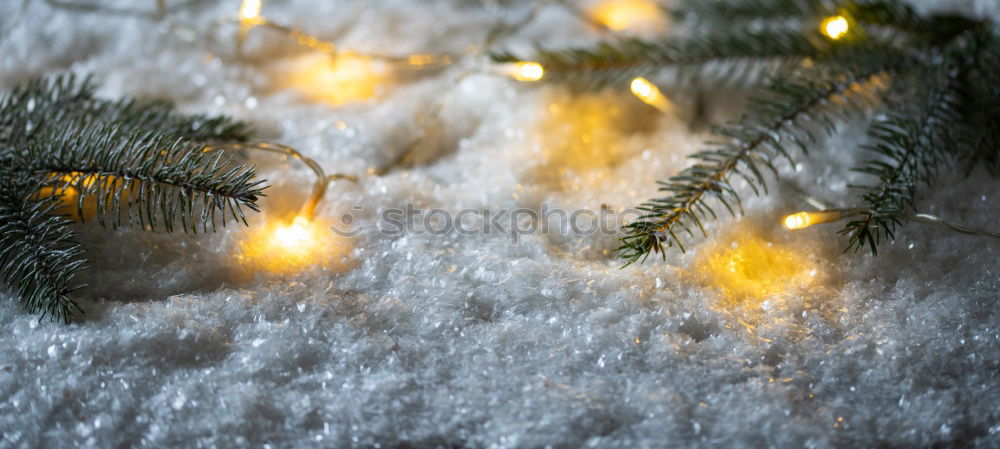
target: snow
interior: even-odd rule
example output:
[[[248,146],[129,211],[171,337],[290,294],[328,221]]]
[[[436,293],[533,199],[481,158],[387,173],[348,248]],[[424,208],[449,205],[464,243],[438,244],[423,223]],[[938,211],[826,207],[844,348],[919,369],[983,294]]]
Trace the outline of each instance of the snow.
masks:
[[[456,71],[407,76],[388,74],[371,100],[334,106],[280,85],[299,49],[264,30],[254,30],[247,43],[250,62],[233,57],[234,28],[212,23],[235,15],[238,1],[184,8],[171,15],[175,26],[143,19],[51,9],[44,1],[1,4],[0,77],[5,87],[32,76],[66,70],[95,73],[107,94],[170,97],[186,111],[231,114],[255,123],[261,137],[291,145],[319,161],[328,171],[363,175],[360,184],[336,182],[322,205],[321,218],[334,222],[350,211],[364,229],[355,237],[326,243],[321,264],[278,274],[237,259],[240,248],[264,222],[284,218],[307,196],[310,171],[291,162],[254,156],[272,188],[253,226],[193,237],[83,228],[92,266],[83,320],[68,326],[28,315],[5,293],[0,305],[0,447],[692,447],[996,446],[1000,440],[1000,323],[999,244],[918,224],[906,225],[878,256],[841,252],[844,242],[825,226],[790,234],[774,226],[782,214],[804,207],[791,188],[746,203],[750,213],[742,220],[725,219],[708,230],[719,238],[625,270],[610,255],[616,236],[569,232],[518,236],[420,232],[384,235],[376,228],[384,211],[411,203],[425,210],[630,208],[655,194],[655,181],[679,170],[705,137],[639,103],[625,91],[577,95],[560,87],[523,85],[481,70],[455,81]],[[336,39],[345,48],[388,53],[434,50],[459,51],[481,39],[493,16],[473,1],[302,2],[265,2],[264,15]],[[851,159],[843,151],[859,144],[862,127],[848,126],[798,167],[782,167],[785,181],[837,202],[848,201]],[[997,227],[995,181],[978,172],[968,177],[942,177],[943,189],[921,195],[925,211],[978,226]],[[743,282],[712,264],[713,255],[746,254],[753,247],[812,279],[741,295],[718,287]],[[524,50],[537,41],[553,48],[593,40],[570,14],[549,7],[529,26],[499,46]],[[440,101],[443,126],[426,140],[424,163],[379,177],[365,171],[388,164],[419,136],[428,106]],[[1000,16],[992,0],[923,4]]]

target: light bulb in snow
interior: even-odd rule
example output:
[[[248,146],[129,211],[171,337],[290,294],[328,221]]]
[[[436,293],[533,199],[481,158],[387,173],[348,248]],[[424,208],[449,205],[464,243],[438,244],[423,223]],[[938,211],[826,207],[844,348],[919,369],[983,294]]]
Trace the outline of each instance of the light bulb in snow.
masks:
[[[259,18],[262,6],[261,0],[243,0],[239,10],[239,18],[245,23],[251,23],[256,22]]]
[[[667,111],[670,107],[668,100],[653,83],[642,77],[637,77],[631,81],[630,89],[634,95],[644,102],[662,111]]]
[[[810,225],[809,214],[806,212],[799,212],[794,214],[789,215],[784,218],[784,225],[787,229],[792,230],[802,229],[807,227]]]
[[[849,27],[849,23],[846,17],[840,15],[832,17],[825,19],[821,26],[822,33],[831,39],[837,40],[843,37],[848,33]]]
[[[540,63],[536,62],[525,61],[515,63],[510,69],[508,73],[515,80],[523,82],[533,82],[541,80],[544,76],[544,68]]]
[[[289,224],[276,227],[271,238],[271,244],[272,248],[279,249],[290,255],[305,255],[310,252],[315,241],[315,236],[308,219],[302,216],[298,216]]]
[[[647,26],[656,26],[663,20],[663,15],[659,5],[655,2],[650,0],[610,0],[602,3],[592,10],[591,14],[594,20],[612,30],[619,31]]]
[[[861,212],[856,209],[835,209],[833,210],[825,210],[813,212],[799,212],[784,217],[782,222],[785,228],[792,230],[803,229],[813,225],[838,221]]]

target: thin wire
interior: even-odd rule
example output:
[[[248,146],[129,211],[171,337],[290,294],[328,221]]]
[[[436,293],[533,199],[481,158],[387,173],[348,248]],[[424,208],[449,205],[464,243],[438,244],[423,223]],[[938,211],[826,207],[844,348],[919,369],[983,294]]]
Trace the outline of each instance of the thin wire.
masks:
[[[916,213],[906,217],[908,219],[915,222],[944,226],[954,231],[968,235],[987,237],[996,239],[1000,239],[1000,233],[972,227],[959,223],[948,221],[936,216],[924,213]],[[862,208],[846,208],[842,209],[826,209],[809,212],[818,214],[825,213],[834,213],[839,214],[839,217],[831,222],[839,221],[848,218],[864,214],[868,209]]]
[[[969,227],[963,224],[951,222],[932,215],[921,213],[909,216],[909,218],[913,221],[944,226],[962,234],[988,237],[996,239],[1000,239],[1000,233],[993,232],[981,229]]]
[[[370,173],[376,176],[382,176],[401,166],[409,163],[413,153],[430,132],[431,128],[440,122],[440,115],[448,101],[450,101],[456,87],[465,79],[478,71],[472,68],[466,67],[463,71],[443,84],[442,89],[446,92],[428,108],[424,115],[424,124],[421,128],[421,133],[404,150],[400,155],[389,163],[378,168],[369,169]],[[543,5],[554,0],[538,0],[533,3],[529,12],[513,23],[507,25],[500,19],[496,25],[489,31],[480,45],[464,56],[473,57],[486,51],[499,40],[514,33],[534,21]]]
[[[390,55],[375,53],[364,53],[347,50],[338,50],[336,44],[301,31],[295,27],[279,24],[271,21],[262,16],[251,19],[233,19],[226,22],[238,24],[244,28],[243,33],[253,28],[260,27],[278,32],[294,40],[300,45],[319,52],[340,56],[359,55],[397,65],[413,68],[428,68],[452,65],[459,56],[452,53],[417,53],[404,56]]]
[[[208,146],[204,151],[263,151],[292,157],[301,161],[315,173],[316,177],[311,194],[300,210],[299,215],[310,219],[314,216],[317,206],[326,194],[329,183],[338,180],[348,180],[358,184],[358,177],[353,175],[339,174],[327,175],[320,164],[291,147],[285,145],[267,142],[257,142],[253,143],[231,143]]]

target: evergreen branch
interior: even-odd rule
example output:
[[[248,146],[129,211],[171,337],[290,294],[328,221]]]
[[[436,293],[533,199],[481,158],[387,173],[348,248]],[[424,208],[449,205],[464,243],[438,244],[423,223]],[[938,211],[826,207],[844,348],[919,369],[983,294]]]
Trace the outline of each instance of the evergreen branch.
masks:
[[[990,33],[979,33],[970,44],[974,56],[970,58],[971,66],[962,76],[960,89],[962,106],[959,135],[959,139],[964,149],[959,156],[968,174],[977,166],[981,166],[994,176],[1000,177],[1000,110],[1000,68],[1000,37]]]
[[[250,134],[250,128],[245,122],[237,121],[225,116],[189,115],[176,114],[174,103],[163,100],[139,100],[127,98],[114,102],[102,102],[95,104],[91,112],[93,119],[115,123],[123,129],[140,129],[153,130],[177,137],[204,142],[219,141],[246,141]]]
[[[70,115],[87,109],[86,103],[92,101],[96,87],[89,76],[79,81],[74,74],[62,74],[53,77],[34,79],[14,87],[0,99],[0,161],[7,158],[15,145],[28,141],[40,129],[44,128],[47,123],[58,123],[64,120]]]
[[[76,233],[69,228],[70,220],[56,213],[61,204],[59,199],[53,196],[41,197],[35,194],[37,186],[20,178],[6,166],[0,166],[0,279],[12,289],[29,313],[40,313],[68,322],[73,311],[81,309],[68,295],[79,287],[72,282],[76,273],[84,268],[83,249],[76,240]]]
[[[732,181],[734,177],[745,180],[756,194],[767,191],[761,165],[777,173],[773,163],[780,157],[792,160],[783,142],[791,142],[806,152],[806,143],[815,140],[814,132],[807,126],[809,122],[817,122],[831,132],[834,126],[830,117],[840,110],[849,110],[871,100],[866,85],[875,81],[880,74],[895,67],[884,61],[880,64],[870,64],[864,69],[827,71],[823,69],[807,70],[798,76],[775,79],[770,88],[774,98],[758,98],[752,112],[736,124],[716,130],[716,134],[729,140],[712,149],[704,150],[692,156],[697,162],[669,180],[658,190],[669,193],[668,197],[651,200],[639,207],[647,213],[626,227],[627,233],[618,250],[627,265],[645,259],[651,252],[664,253],[663,244],[676,245],[684,252],[679,233],[695,236],[692,229],[698,228],[703,235],[708,235],[702,222],[718,218],[708,200],[713,198],[734,216],[742,209],[742,201]]]
[[[921,181],[930,184],[938,167],[946,158],[955,153],[955,139],[952,134],[960,116],[958,88],[961,72],[952,64],[948,64],[928,75],[920,76],[926,82],[910,81],[902,86],[919,86],[915,91],[898,92],[899,96],[905,96],[906,101],[899,101],[870,127],[869,135],[874,142],[866,148],[880,157],[869,161],[859,171],[878,177],[879,183],[862,196],[867,206],[858,219],[848,222],[841,233],[849,236],[848,249],[859,250],[867,245],[873,254],[877,256],[877,245],[882,240],[894,238],[895,228],[908,218],[908,209],[913,209],[916,190]],[[920,96],[916,104],[908,100],[914,96]]]
[[[677,5],[669,10],[675,20],[692,20],[698,22],[718,22],[730,24],[735,20],[744,21],[752,19],[758,19],[777,20],[792,17],[821,17],[837,11],[829,2],[818,0],[680,0]]]
[[[722,84],[743,84],[755,72],[754,68],[771,67],[776,63],[800,61],[804,58],[818,58],[836,47],[814,30],[805,31],[798,29],[767,29],[759,30],[746,27],[733,30],[718,31],[709,35],[658,41],[631,39],[602,43],[592,49],[582,48],[550,51],[540,50],[530,59],[541,63],[545,70],[545,81],[570,82],[585,88],[596,88],[612,85],[624,85],[634,77],[647,76],[667,70],[675,70],[678,79],[693,79],[700,75],[718,76]],[[515,62],[523,59],[510,54],[496,54],[492,56],[496,62]],[[704,70],[709,64],[738,64],[714,74]]]
[[[84,203],[91,199],[96,205],[98,222],[103,226],[120,227],[123,215],[127,216],[129,224],[138,223],[143,229],[173,231],[178,224],[184,232],[196,232],[199,224],[206,232],[210,224],[215,229],[218,213],[224,227],[229,216],[245,223],[244,206],[258,212],[257,200],[262,194],[261,181],[254,181],[254,168],[238,166],[233,169],[221,153],[204,152],[204,146],[152,131],[121,130],[118,126],[101,123],[75,123],[57,131],[53,130],[23,151],[15,152],[12,163],[16,169],[48,180],[47,184],[57,191],[71,189],[77,193],[78,216],[84,220]]]
[[[80,308],[70,298],[74,275],[83,268],[82,250],[69,226],[73,221],[61,214],[64,200],[76,198],[76,218],[84,222],[92,204],[101,226],[140,225],[143,229],[192,232],[214,230],[220,220],[224,227],[229,219],[246,223],[244,207],[256,211],[263,188],[252,167],[235,164],[221,153],[208,151],[208,143],[246,141],[249,129],[244,123],[224,117],[178,114],[172,104],[166,101],[125,99],[111,101],[95,97],[96,85],[89,79],[68,74],[26,82],[0,97],[0,279],[13,290],[30,311],[68,320],[73,310]]]
[[[52,77],[33,80],[16,87],[0,99],[0,160],[9,157],[12,145],[32,141],[38,134],[51,127],[58,127],[68,121],[116,123],[122,130],[139,130],[156,131],[172,136],[201,141],[246,141],[250,133],[249,125],[223,116],[183,115],[176,113],[173,103],[161,100],[141,100],[126,98],[115,102],[95,97],[97,87],[90,77],[79,79],[73,74],[63,74]]]
[[[896,0],[857,0],[847,4],[845,9],[855,22],[865,27],[874,28],[879,27],[891,29],[896,34],[905,34],[909,37],[918,39],[923,44],[938,46],[948,43],[958,36],[971,29],[981,27],[985,23],[975,20],[953,15],[937,15],[925,18],[919,16],[907,3]],[[913,48],[912,42],[909,46]]]

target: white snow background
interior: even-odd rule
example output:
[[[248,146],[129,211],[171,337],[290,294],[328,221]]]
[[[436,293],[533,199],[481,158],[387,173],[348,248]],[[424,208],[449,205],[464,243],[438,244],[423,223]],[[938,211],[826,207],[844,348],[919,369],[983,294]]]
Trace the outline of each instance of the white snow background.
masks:
[[[810,288],[729,306],[710,272],[698,271],[699,259],[717,248],[701,239],[680,253],[625,269],[607,251],[617,246],[614,235],[527,235],[514,244],[505,236],[416,233],[388,238],[374,230],[380,211],[412,202],[426,209],[572,208],[631,207],[655,195],[655,181],[677,172],[705,138],[674,117],[656,114],[625,91],[577,94],[558,86],[522,84],[484,72],[450,83],[452,71],[422,76],[389,75],[375,99],[342,106],[309,101],[293,89],[274,87],[285,57],[304,52],[276,34],[256,29],[247,43],[252,61],[233,58],[234,27],[213,25],[213,20],[234,17],[240,1],[209,1],[172,11],[169,22],[52,8],[42,1],[5,0],[1,5],[0,78],[5,89],[30,77],[65,71],[95,74],[106,96],[130,95],[173,99],[186,112],[229,114],[252,123],[262,138],[295,146],[333,172],[361,174],[394,158],[420,133],[420,113],[444,95],[443,136],[430,147],[435,156],[423,165],[332,186],[319,214],[331,219],[359,204],[364,233],[328,252],[332,263],[285,275],[245,268],[234,254],[254,228],[232,227],[215,234],[188,236],[82,227],[93,268],[81,277],[89,284],[83,319],[69,326],[28,315],[6,292],[0,302],[0,447],[447,447],[518,448],[569,447],[1000,447],[1000,244],[920,224],[905,225],[875,260],[866,253],[841,253],[845,243],[832,226],[790,233],[775,226],[781,215],[804,206],[789,189],[773,188],[770,198],[747,198],[748,216],[710,226],[722,249],[736,245],[737,232],[803,255],[820,273]],[[474,0],[296,1],[264,1],[265,16],[337,41],[343,48],[397,54],[424,51],[459,51],[481,40],[498,15],[513,21],[526,4],[501,3],[491,12]],[[919,197],[922,210],[976,226],[997,228],[997,182],[976,171],[970,177],[947,175]],[[850,201],[848,169],[859,161],[846,150],[861,143],[863,127],[847,127],[795,167],[782,166],[784,179],[838,203]],[[529,50],[536,42],[551,48],[592,43],[598,37],[564,10],[549,6],[529,26],[498,43],[499,49]],[[255,156],[261,174],[272,184],[254,227],[304,199],[311,173],[299,165]],[[1000,17],[1000,7],[993,0],[922,2],[921,8]],[[151,9],[153,1],[136,1],[123,6]],[[171,20],[203,34],[178,32]]]

